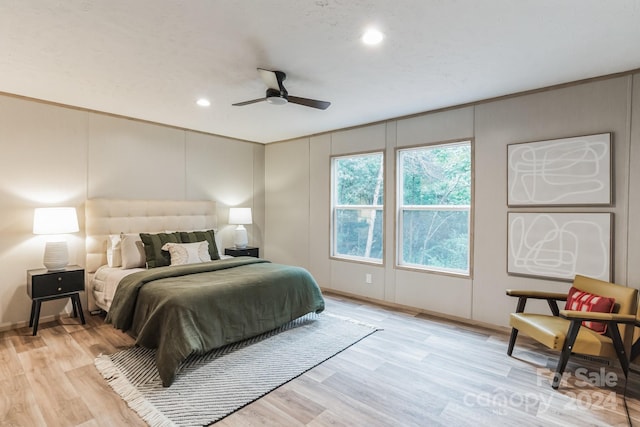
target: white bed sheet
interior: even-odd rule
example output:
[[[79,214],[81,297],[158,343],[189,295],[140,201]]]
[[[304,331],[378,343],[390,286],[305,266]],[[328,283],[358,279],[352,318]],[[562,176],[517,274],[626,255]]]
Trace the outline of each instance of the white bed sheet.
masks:
[[[108,311],[113,299],[117,287],[121,279],[132,273],[145,270],[142,268],[123,269],[119,267],[109,267],[105,265],[98,268],[92,280],[92,285],[93,293],[96,305],[102,309]]]

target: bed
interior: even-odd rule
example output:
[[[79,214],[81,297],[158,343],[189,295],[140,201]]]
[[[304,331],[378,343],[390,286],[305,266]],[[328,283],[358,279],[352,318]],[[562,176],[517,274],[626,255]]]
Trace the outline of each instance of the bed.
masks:
[[[318,285],[308,271],[303,268],[272,263],[264,259],[245,257],[218,259],[220,243],[215,241],[216,215],[215,201],[146,201],[91,199],[86,204],[87,273],[88,305],[107,311],[106,321],[134,336],[138,345],[156,349],[156,364],[164,386],[171,386],[182,362],[191,354],[198,354],[269,331],[310,312],[321,312],[324,308],[324,301]],[[125,256],[125,239],[130,237],[127,248],[141,248],[137,235],[142,241],[146,256],[146,266],[130,262],[131,254]],[[121,244],[120,267],[114,260],[114,253],[108,251],[118,236]],[[170,265],[184,255],[193,261],[180,265]]]

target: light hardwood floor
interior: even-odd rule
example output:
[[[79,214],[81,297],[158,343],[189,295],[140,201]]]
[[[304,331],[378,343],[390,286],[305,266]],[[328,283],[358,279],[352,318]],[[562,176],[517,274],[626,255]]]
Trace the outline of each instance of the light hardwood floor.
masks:
[[[548,382],[557,360],[556,354],[545,350],[525,337],[518,338],[513,358],[506,356],[507,334],[408,311],[395,310],[330,294],[326,298],[328,312],[353,318],[383,328],[329,360],[217,423],[216,427],[239,426],[485,426],[586,426],[628,426],[623,397],[624,378],[620,369],[607,367],[603,374],[599,364],[581,360],[570,362],[568,384],[554,392]],[[87,325],[79,325],[72,317],[42,324],[35,338],[27,327],[0,333],[0,426],[136,426],[145,425],[110,388],[93,366],[93,360],[99,353],[112,353],[132,345],[133,339],[104,324],[101,316],[87,316]],[[627,388],[627,402],[634,425],[640,426],[640,373],[632,373]],[[586,377],[608,379],[608,384],[594,386],[583,381]]]

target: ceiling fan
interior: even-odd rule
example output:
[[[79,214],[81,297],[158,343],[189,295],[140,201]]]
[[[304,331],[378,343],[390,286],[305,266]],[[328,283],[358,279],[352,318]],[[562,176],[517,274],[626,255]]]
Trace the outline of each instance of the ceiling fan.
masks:
[[[289,102],[305,106],[325,110],[332,104],[329,102],[292,96],[289,95],[282,82],[286,79],[286,74],[281,71],[274,71],[258,68],[261,77],[267,86],[266,94],[264,98],[256,99],[233,104],[233,106],[242,106],[264,101],[276,105],[283,105]]]

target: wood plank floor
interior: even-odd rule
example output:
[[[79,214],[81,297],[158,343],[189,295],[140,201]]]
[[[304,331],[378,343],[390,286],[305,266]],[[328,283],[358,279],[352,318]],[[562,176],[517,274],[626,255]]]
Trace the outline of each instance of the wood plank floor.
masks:
[[[326,295],[328,312],[352,318],[384,328],[331,359],[217,423],[216,427],[241,426],[453,426],[628,426],[623,396],[625,380],[620,369],[609,367],[600,372],[601,364],[580,359],[569,363],[567,384],[555,392],[548,383],[558,357],[525,337],[518,338],[513,358],[506,355],[507,336],[499,332],[416,313],[391,309],[335,295]],[[110,388],[93,366],[93,360],[99,353],[112,353],[132,345],[133,339],[104,324],[101,316],[87,316],[87,325],[79,325],[72,317],[42,324],[35,338],[27,327],[0,333],[0,426],[139,426],[145,424]],[[626,392],[626,398],[633,425],[640,426],[640,373],[632,372]],[[588,383],[599,379],[607,382],[599,386]]]

